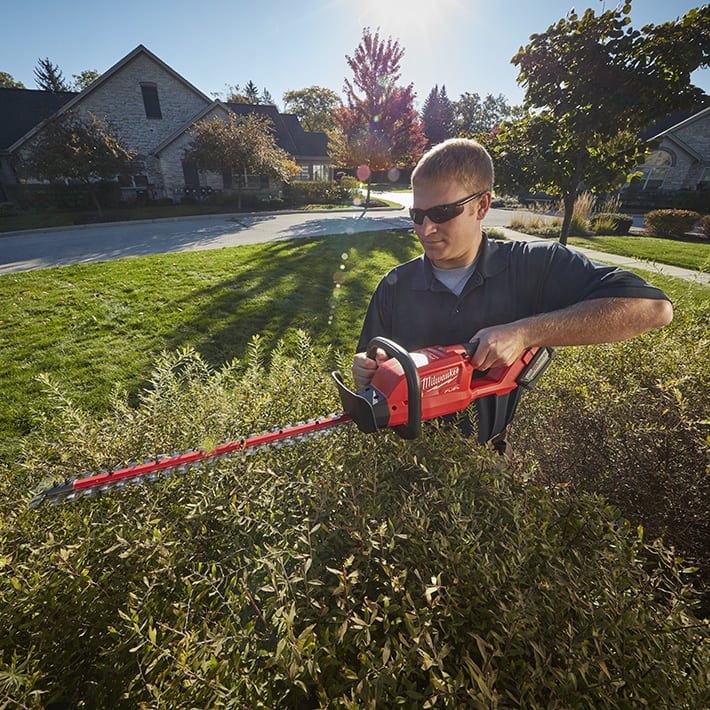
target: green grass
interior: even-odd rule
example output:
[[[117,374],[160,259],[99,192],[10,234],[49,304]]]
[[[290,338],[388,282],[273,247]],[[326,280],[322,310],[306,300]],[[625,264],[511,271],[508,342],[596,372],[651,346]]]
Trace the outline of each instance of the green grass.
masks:
[[[107,405],[112,388],[119,387],[135,393],[144,386],[158,353],[192,344],[212,365],[243,357],[252,335],[263,334],[267,350],[274,346],[279,338],[298,328],[309,331],[315,343],[350,352],[357,337],[368,299],[379,278],[390,266],[413,256],[418,250],[414,236],[405,233],[381,232],[298,240],[218,250],[142,257],[11,274],[0,278],[0,460],[15,453],[19,436],[29,433],[41,415],[45,396],[36,376],[46,372],[62,382],[80,406],[99,412]]]
[[[567,238],[570,245],[589,248],[604,252],[701,271],[710,271],[710,241],[681,240],[667,239],[644,236],[625,235],[618,236],[571,237]]]

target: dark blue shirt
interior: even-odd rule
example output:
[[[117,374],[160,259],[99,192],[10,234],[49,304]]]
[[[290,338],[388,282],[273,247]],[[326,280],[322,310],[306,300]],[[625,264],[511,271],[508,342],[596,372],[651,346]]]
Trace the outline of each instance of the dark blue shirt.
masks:
[[[585,300],[612,297],[667,299],[663,292],[629,271],[592,262],[583,255],[556,242],[491,241],[484,234],[475,270],[458,297],[435,278],[430,261],[424,254],[394,268],[381,280],[370,301],[356,351],[365,351],[371,338],[378,336],[390,338],[409,351],[432,345],[449,345],[467,342],[480,329],[563,308]],[[520,389],[506,396],[485,398],[477,401],[479,417],[479,441],[484,442],[502,431],[512,418],[520,395]]]

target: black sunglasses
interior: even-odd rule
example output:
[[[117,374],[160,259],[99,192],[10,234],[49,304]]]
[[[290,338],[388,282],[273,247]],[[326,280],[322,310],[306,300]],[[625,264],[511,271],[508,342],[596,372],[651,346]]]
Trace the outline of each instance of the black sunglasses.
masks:
[[[490,190],[482,190],[460,200],[449,204],[437,205],[426,210],[418,208],[410,208],[409,212],[411,218],[416,225],[422,225],[426,216],[433,222],[439,224],[446,222],[460,215],[463,211],[463,206],[469,202],[479,197]]]

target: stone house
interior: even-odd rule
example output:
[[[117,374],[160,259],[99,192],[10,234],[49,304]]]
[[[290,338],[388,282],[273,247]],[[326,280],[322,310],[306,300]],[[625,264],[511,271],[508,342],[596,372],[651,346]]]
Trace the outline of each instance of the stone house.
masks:
[[[275,142],[290,154],[301,170],[300,180],[329,179],[331,170],[327,150],[327,138],[324,133],[311,133],[303,130],[296,116],[281,113],[273,106],[230,104],[211,99],[141,44],[80,93],[67,92],[60,95],[42,91],[0,89],[0,186],[18,181],[11,167],[10,157],[21,160],[23,149],[42,128],[46,120],[69,110],[86,117],[90,113],[109,121],[120,140],[130,149],[137,151],[144,167],[144,174],[121,179],[122,196],[129,199],[141,191],[153,198],[167,197],[177,202],[186,192],[204,189],[217,190],[230,189],[229,177],[198,171],[183,162],[183,153],[191,139],[187,131],[198,121],[215,116],[227,116],[229,111],[239,113],[256,112],[267,115],[273,122]],[[256,191],[278,191],[280,186],[260,176],[248,176],[248,187]]]
[[[652,127],[646,135],[649,148],[644,163],[635,169],[640,175],[634,179],[628,190],[634,193],[636,200],[648,199],[682,206],[683,197],[688,205],[705,212],[710,212],[710,106],[673,117]]]

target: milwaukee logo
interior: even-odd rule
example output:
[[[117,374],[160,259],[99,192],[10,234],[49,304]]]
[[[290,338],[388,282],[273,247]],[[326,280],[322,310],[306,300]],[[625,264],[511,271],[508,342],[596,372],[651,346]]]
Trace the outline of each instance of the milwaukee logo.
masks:
[[[428,391],[439,388],[453,383],[458,379],[459,367],[453,367],[445,372],[434,375],[424,376],[421,381],[422,391]]]

